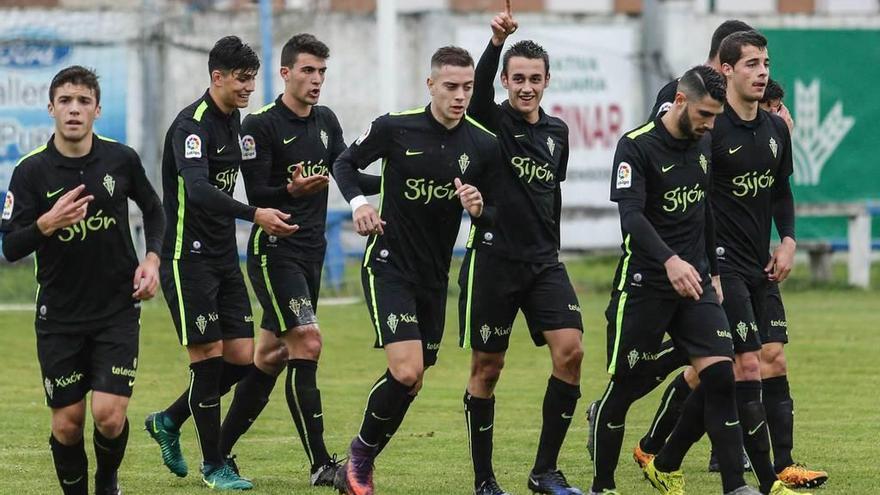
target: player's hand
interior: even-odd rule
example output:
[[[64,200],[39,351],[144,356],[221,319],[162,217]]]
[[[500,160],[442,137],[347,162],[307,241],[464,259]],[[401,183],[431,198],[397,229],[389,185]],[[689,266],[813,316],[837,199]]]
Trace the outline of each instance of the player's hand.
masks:
[[[384,235],[384,225],[387,223],[381,219],[378,213],[372,205],[368,204],[363,204],[355,210],[352,214],[353,221],[356,232],[362,236],[368,236],[373,234],[380,235]]]
[[[794,129],[794,122],[792,117],[788,109],[784,104],[785,103],[780,103],[776,114],[781,117],[789,128],[790,133],[792,133]]]
[[[681,259],[678,255],[674,255],[664,263],[668,277],[673,286],[678,294],[683,297],[693,298],[695,300],[699,300],[702,293],[701,277],[695,268],[689,263]]]
[[[719,304],[723,304],[724,297],[721,282],[720,275],[713,275],[711,278],[711,283],[717,295],[718,300]]]
[[[455,178],[454,183],[456,190],[455,194],[459,197],[463,208],[468,211],[471,217],[478,218],[481,216],[483,209],[483,200],[480,192],[475,186],[463,183],[459,178]]]
[[[793,266],[796,247],[795,241],[789,237],[785,237],[780,245],[775,248],[770,260],[764,270],[768,275],[769,281],[781,282],[785,280],[789,274]]]
[[[329,178],[323,175],[314,175],[307,177],[302,177],[302,162],[296,164],[290,180],[286,187],[287,191],[291,196],[296,197],[306,196],[320,191],[328,187],[329,183]]]
[[[268,234],[283,237],[289,236],[298,230],[299,226],[294,224],[292,225],[285,222],[290,218],[290,214],[284,213],[276,209],[270,208],[257,208],[254,218],[254,222],[265,230]]]
[[[518,27],[518,23],[513,18],[510,12],[503,12],[496,15],[491,22],[491,26],[493,34],[491,41],[494,46],[502,46],[508,36],[516,31]]]
[[[77,199],[77,197],[85,190],[85,185],[82,184],[60,196],[51,209],[39,217],[36,224],[44,236],[51,236],[56,230],[68,227],[82,221],[86,216],[88,205],[95,197],[91,195],[87,195]]]
[[[133,283],[134,292],[132,298],[143,301],[151,299],[156,295],[159,283],[159,267],[160,261],[158,257],[155,253],[150,252],[146,254],[144,260],[140,263],[135,272]]]

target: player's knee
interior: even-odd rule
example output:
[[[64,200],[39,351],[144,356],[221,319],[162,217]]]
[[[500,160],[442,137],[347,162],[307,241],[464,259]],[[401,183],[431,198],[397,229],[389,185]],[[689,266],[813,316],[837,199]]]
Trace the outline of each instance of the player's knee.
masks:
[[[410,387],[414,387],[420,383],[424,374],[424,366],[420,363],[401,363],[391,369],[391,373],[395,380],[402,384]]]
[[[288,357],[287,351],[285,345],[279,345],[278,347],[272,348],[264,348],[258,347],[254,357],[254,362],[255,366],[265,373],[276,376],[285,368]]]
[[[318,362],[322,348],[322,337],[319,328],[317,324],[310,324],[297,327],[292,330],[296,335],[296,340],[294,358],[299,359],[306,359]]]
[[[572,375],[579,375],[584,353],[580,342],[576,342],[554,353],[554,366],[558,369]]]
[[[735,361],[734,370],[737,381],[747,381],[760,380],[761,376],[761,362],[758,352],[748,352],[737,355]]]
[[[761,361],[762,377],[772,377],[787,375],[787,362],[782,345],[777,346],[769,345],[762,348]]]
[[[474,355],[472,362],[472,368],[471,372],[473,376],[485,382],[494,384],[500,377],[501,372],[505,365],[504,354],[500,353],[479,353]]]
[[[700,383],[700,378],[696,371],[692,366],[688,366],[684,372],[684,378],[688,385],[691,390],[695,390]]]
[[[105,407],[107,408],[93,409],[93,419],[98,430],[105,436],[109,438],[115,438],[123,430],[126,419],[125,411],[121,408],[115,408]]]
[[[75,414],[58,414],[53,415],[51,428],[53,436],[60,442],[66,445],[72,444],[78,441],[83,435],[84,421],[85,419],[83,415]]]

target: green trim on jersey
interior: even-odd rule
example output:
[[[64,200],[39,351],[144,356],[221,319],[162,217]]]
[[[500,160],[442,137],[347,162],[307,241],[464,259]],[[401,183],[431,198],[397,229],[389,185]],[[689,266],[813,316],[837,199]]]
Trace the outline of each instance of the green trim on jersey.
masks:
[[[375,280],[371,267],[366,267],[369,281],[370,293],[370,308],[373,319],[379,345],[384,346],[380,325],[378,313],[378,303],[376,299]]]
[[[608,373],[613,375],[616,368],[617,357],[619,349],[619,345],[621,340],[623,319],[624,315],[625,305],[628,298],[627,292],[623,291],[619,297],[615,321],[615,337],[612,358],[607,371]]]
[[[95,136],[99,139],[103,141],[115,143],[118,143],[118,141],[111,138],[100,135],[96,133],[95,132]]]
[[[188,341],[186,328],[185,309],[179,271],[179,259],[172,259],[172,265],[177,298],[181,332],[181,342],[183,346],[188,346]]]
[[[173,258],[175,260],[181,259],[184,229],[185,203],[185,186],[182,177],[178,175],[178,195],[177,199],[178,201],[177,220],[175,246]]]
[[[476,127],[489,134],[492,136],[497,138],[496,134],[487,129],[487,128],[477,121],[468,115],[465,115],[465,117],[466,121],[470,123]]]
[[[475,265],[476,250],[471,249],[469,254],[471,255],[469,263],[467,285],[466,313],[465,318],[465,332],[462,344],[462,348],[466,349],[471,347],[470,339],[472,334],[471,327],[472,305],[473,289]]]
[[[426,107],[420,107],[398,112],[392,112],[388,115],[395,116],[400,116],[420,114],[425,112]]]
[[[476,232],[476,226],[472,224],[471,225],[465,247],[468,248],[472,248]]]
[[[37,279],[38,273],[38,256],[36,250],[34,253],[34,273],[35,279]],[[38,281],[37,284],[35,299],[35,304],[38,303],[41,286]]]
[[[266,288],[280,326],[280,332],[285,332],[290,328],[286,323],[276,297],[273,290],[268,271],[267,255],[262,255],[260,259],[260,264]]]
[[[265,112],[269,110],[275,106],[277,102],[272,102],[262,107],[251,114],[252,115],[257,115]]]
[[[259,249],[259,238],[261,234],[262,230],[262,226],[258,226],[254,236],[253,247],[253,253],[254,255],[258,255],[260,254]]]
[[[656,126],[653,120],[647,124],[627,134],[627,138],[634,139],[641,135],[650,131]]]
[[[380,186],[380,201],[378,213],[381,219],[382,210],[384,202],[385,170],[388,161],[385,157],[382,162],[380,177],[381,177]],[[379,236],[376,234],[372,234],[373,240],[366,249],[364,254],[363,267],[367,267],[370,254],[377,241]]]
[[[193,115],[193,119],[198,122],[200,122],[205,111],[207,110],[208,106],[207,102],[203,99],[196,109]]]
[[[621,291],[624,287],[628,269],[628,265],[632,255],[632,252],[630,246],[630,241],[631,237],[628,233],[624,241],[624,247],[626,254],[624,258],[621,270],[620,276],[620,280],[618,285],[617,290]]]
[[[44,144],[31,151],[19,159],[15,166],[17,166],[23,162],[26,159],[41,152],[46,150],[48,145]]]

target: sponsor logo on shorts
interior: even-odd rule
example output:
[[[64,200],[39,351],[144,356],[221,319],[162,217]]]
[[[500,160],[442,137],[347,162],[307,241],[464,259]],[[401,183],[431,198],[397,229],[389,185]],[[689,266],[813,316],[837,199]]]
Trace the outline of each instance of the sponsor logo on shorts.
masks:
[[[249,323],[253,323],[254,319],[252,315],[249,314],[244,316],[244,322]]]
[[[53,389],[62,389],[77,383],[83,379],[84,375],[82,372],[74,371],[69,375],[64,377],[54,378],[54,388],[48,377],[43,385],[46,385],[47,392],[51,398],[53,393],[49,391]]]
[[[111,374],[119,376],[123,376],[134,379],[136,376],[137,358],[133,358],[132,367],[128,368],[125,366],[111,366]]]
[[[785,320],[771,320],[770,322],[770,326],[774,327],[778,327],[787,328],[787,321]]]
[[[53,398],[54,388],[54,387],[50,379],[47,376],[44,381],[44,386],[48,396],[51,400]]]
[[[481,326],[480,330],[480,334],[482,338],[484,343],[487,343],[488,340],[491,335],[491,328],[487,325],[485,324]]]
[[[301,317],[305,314],[312,314],[312,303],[309,299],[304,297],[298,298],[295,297],[290,299],[288,306],[297,318]]]
[[[751,322],[750,324],[752,332],[758,333],[758,327],[756,323],[757,322]]]
[[[480,332],[481,336],[483,339],[484,343],[486,343],[491,335],[495,334],[494,335],[499,337],[509,335],[512,331],[512,326],[502,327],[501,326],[491,327],[487,324],[481,325]]]
[[[426,349],[430,351],[439,351],[440,347],[440,343],[438,342],[428,342],[426,345]]]
[[[195,322],[197,327],[200,332],[200,333],[204,335],[207,325],[207,319],[202,314],[198,315]]]
[[[208,321],[213,322],[215,322],[219,320],[219,314],[215,312],[210,312],[208,315]]]
[[[413,323],[417,324],[418,320],[416,316],[408,313],[404,313],[399,315],[394,313],[390,313],[386,321],[387,324],[392,333],[395,333],[398,326],[400,322],[407,323]]]
[[[575,304],[570,304],[569,303],[568,308],[570,311],[574,311],[580,313],[581,313],[581,308],[579,305]]]
[[[716,330],[716,333],[718,337],[732,339],[732,335],[730,331],[726,330]]]
[[[738,334],[744,342],[745,341],[746,341],[748,333],[748,326],[745,322],[741,321],[737,324],[736,330]]]
[[[634,350],[631,350],[627,357],[630,368],[631,369],[633,369],[635,365],[636,365],[640,358],[639,352],[637,350],[633,349]]]

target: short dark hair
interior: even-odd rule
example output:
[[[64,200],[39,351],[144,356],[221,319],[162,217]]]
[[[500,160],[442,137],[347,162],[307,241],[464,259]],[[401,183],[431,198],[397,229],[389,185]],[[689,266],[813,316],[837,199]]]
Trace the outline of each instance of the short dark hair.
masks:
[[[742,50],[744,46],[754,46],[758,48],[765,48],[767,45],[767,39],[761,34],[753,30],[734,33],[728,36],[723,40],[719,50],[719,60],[721,64],[727,64],[733,66],[742,58]]]
[[[531,40],[522,40],[512,45],[504,54],[503,58],[502,73],[506,74],[508,69],[509,61],[512,57],[523,57],[529,59],[543,59],[545,70],[545,74],[549,74],[549,54],[542,46]]]
[[[677,91],[684,93],[690,99],[698,100],[708,94],[713,99],[719,102],[725,102],[726,96],[726,78],[714,69],[706,65],[700,65],[692,68],[685,72],[679,80],[677,88]]]
[[[709,55],[708,59],[711,60],[715,58],[724,39],[734,33],[744,31],[750,31],[754,30],[751,26],[744,22],[739,20],[726,20],[715,29],[711,41]]]
[[[93,90],[95,94],[96,103],[100,104],[100,88],[96,72],[92,69],[77,65],[73,65],[60,70],[53,78],[49,87],[49,101],[53,102],[56,89],[66,84],[81,85]]]
[[[767,85],[765,88],[764,95],[761,101],[763,104],[772,100],[781,100],[784,98],[785,94],[783,87],[777,81],[772,79],[768,79]]]
[[[309,54],[321,59],[329,59],[330,53],[328,46],[324,43],[317,39],[314,35],[306,33],[301,33],[295,35],[288,40],[282,48],[281,57],[281,66],[286,67],[291,67],[295,64],[297,57],[300,53],[304,53]]]
[[[218,70],[225,72],[241,71],[246,72],[257,72],[260,66],[260,61],[257,55],[251,47],[243,42],[238,36],[226,36],[217,41],[209,53],[208,65],[209,73]]]
[[[432,69],[437,69],[447,65],[457,67],[473,67],[474,63],[473,59],[469,52],[465,49],[460,47],[450,45],[442,47],[436,50],[431,59],[431,65]]]

